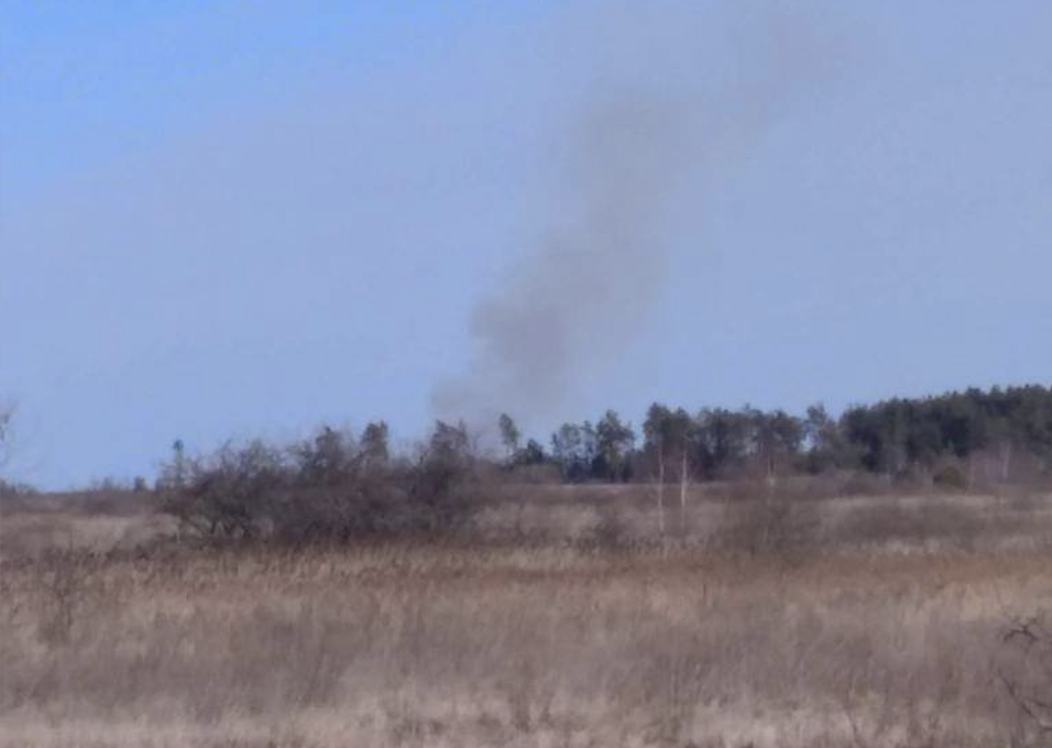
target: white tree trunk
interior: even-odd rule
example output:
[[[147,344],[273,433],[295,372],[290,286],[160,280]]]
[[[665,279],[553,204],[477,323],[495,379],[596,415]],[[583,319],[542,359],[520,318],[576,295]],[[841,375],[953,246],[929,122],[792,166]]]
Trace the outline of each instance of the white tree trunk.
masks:
[[[658,467],[657,490],[659,533],[660,537],[664,539],[665,533],[664,500],[665,476],[665,468],[663,446],[659,446],[658,451]]]
[[[681,530],[686,536],[687,528],[687,494],[690,478],[688,471],[687,451],[684,448],[681,452],[680,477],[680,506],[681,510],[680,517]]]

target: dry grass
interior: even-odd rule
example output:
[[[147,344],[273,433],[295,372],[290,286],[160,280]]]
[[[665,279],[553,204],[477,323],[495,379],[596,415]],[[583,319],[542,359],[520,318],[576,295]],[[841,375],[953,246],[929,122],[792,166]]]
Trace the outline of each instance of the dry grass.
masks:
[[[0,702],[3,746],[616,746],[1011,746],[1040,740],[998,680],[1019,666],[1001,639],[1014,620],[1052,605],[1052,545],[1047,543],[1047,500],[1013,508],[972,501],[981,517],[1026,511],[1042,521],[1025,526],[1013,520],[997,527],[1011,542],[972,526],[969,543],[934,542],[901,531],[902,513],[917,509],[904,499],[879,535],[856,538],[868,510],[879,521],[879,502],[822,505],[818,523],[826,543],[752,549],[752,553],[710,541],[603,545],[585,540],[602,512],[576,519],[580,541],[490,539],[486,542],[382,543],[337,550],[155,548],[144,554],[126,551],[100,556],[77,550],[23,557],[5,552],[0,611]],[[716,505],[694,510],[718,518],[732,510]]]

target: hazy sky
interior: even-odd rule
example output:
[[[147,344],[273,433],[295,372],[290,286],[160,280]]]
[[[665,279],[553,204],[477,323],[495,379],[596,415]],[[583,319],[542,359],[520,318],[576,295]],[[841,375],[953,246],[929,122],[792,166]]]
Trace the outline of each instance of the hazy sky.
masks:
[[[543,413],[518,413],[541,438],[561,418],[582,419],[614,406],[635,421],[655,398],[675,404],[801,408],[820,399],[836,410],[852,401],[1052,378],[1052,2],[624,2],[58,2],[5,0],[0,15],[0,394],[20,406],[15,476],[49,488],[151,472],[177,436],[201,450],[232,436],[296,437],[323,422],[356,425],[384,416],[400,439],[417,437],[432,419],[435,385],[454,380],[471,390],[483,365],[478,319],[498,299],[574,293],[580,300],[548,307],[563,315],[589,309],[569,340],[605,342],[554,382],[567,391]],[[638,192],[655,189],[655,168],[677,174],[642,236],[645,250],[607,255],[590,235],[597,263],[619,262],[617,278],[638,277],[639,295],[600,273],[533,271],[551,234],[592,220],[574,159],[588,147],[590,113],[622,99],[671,102],[675,148],[658,148]]]

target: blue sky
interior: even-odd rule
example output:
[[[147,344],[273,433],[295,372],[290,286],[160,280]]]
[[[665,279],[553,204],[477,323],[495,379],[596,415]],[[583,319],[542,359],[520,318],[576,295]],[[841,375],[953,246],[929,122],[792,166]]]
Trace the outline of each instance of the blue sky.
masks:
[[[501,293],[576,203],[564,166],[575,157],[574,125],[600,90],[654,90],[691,100],[709,148],[675,152],[686,177],[664,205],[651,256],[658,290],[643,301],[625,298],[633,323],[594,333],[618,344],[579,367],[563,400],[544,413],[518,413],[540,437],[560,419],[582,419],[612,406],[636,420],[652,399],[690,406],[743,404],[798,409],[821,399],[836,410],[849,402],[966,387],[1052,380],[1052,4],[772,2],[704,3],[553,2],[495,3],[5,2],[0,13],[0,394],[20,404],[15,476],[51,488],[152,472],[176,436],[203,450],[228,437],[294,438],[323,422],[354,425],[385,416],[399,439],[411,440],[428,427],[435,383],[459,375],[477,359],[470,321],[477,304]],[[611,287],[585,282],[582,300]],[[744,127],[761,110],[764,127]]]

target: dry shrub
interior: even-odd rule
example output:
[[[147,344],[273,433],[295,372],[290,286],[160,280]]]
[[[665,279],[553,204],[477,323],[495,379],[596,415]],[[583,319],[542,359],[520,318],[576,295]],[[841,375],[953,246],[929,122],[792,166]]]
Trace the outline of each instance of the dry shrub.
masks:
[[[726,502],[722,524],[716,529],[712,542],[718,547],[751,555],[770,554],[786,558],[799,558],[804,552],[813,552],[820,549],[821,533],[821,508],[808,502],[796,501],[777,496],[769,496],[762,499],[751,499]]]
[[[633,540],[631,529],[624,518],[624,513],[612,502],[600,502],[597,506],[598,520],[591,529],[588,539],[600,547],[611,549],[624,548],[632,544]]]
[[[876,547],[894,542],[918,544],[935,541],[965,548],[972,548],[981,535],[998,529],[985,525],[992,520],[983,517],[974,507],[959,506],[947,501],[925,499],[910,506],[893,500],[885,501],[858,508],[851,512],[835,529],[835,540],[844,543]]]
[[[969,486],[968,480],[964,472],[959,466],[950,464],[942,466],[933,473],[931,478],[933,486],[946,491],[955,492],[962,492],[967,490]]]
[[[376,460],[367,452],[344,446],[335,432],[325,431],[312,444],[302,445],[291,454],[257,441],[238,447],[228,444],[209,456],[181,463],[179,479],[167,485],[163,510],[177,518],[189,534],[212,540],[274,539],[289,542],[344,542],[366,536],[447,532],[463,528],[471,519],[485,487],[494,480],[494,474],[465,454],[441,449],[426,449],[412,459]]]
[[[799,500],[827,500],[850,497],[887,495],[900,489],[883,477],[866,472],[854,471],[831,471],[820,475],[794,477],[779,485],[781,492],[788,498]]]
[[[557,466],[546,463],[531,465],[515,465],[508,473],[509,481],[517,484],[538,486],[549,485],[560,485],[562,481],[562,476]]]
[[[1048,499],[1030,497],[1025,505],[973,497],[814,501],[790,499],[789,484],[738,501],[714,501],[700,490],[691,496],[695,534],[685,542],[655,542],[653,497],[645,487],[530,488],[518,495],[523,506],[556,520],[546,537],[455,533],[363,534],[349,544],[239,543],[160,545],[112,552],[5,557],[0,568],[0,746],[169,746],[296,745],[308,748],[344,745],[607,745],[793,748],[800,746],[1027,746],[1047,738],[1028,714],[1048,691],[1048,658],[1023,635],[1005,636],[1004,611],[1028,611],[1052,596],[1052,545],[999,543],[1017,521],[1048,528]],[[487,475],[475,472],[463,488],[491,497]],[[343,478],[316,499],[323,510],[346,484]],[[570,542],[564,521],[585,528]],[[1014,618],[1037,636],[1036,618]],[[516,492],[505,484],[499,502],[511,502]],[[888,553],[907,542],[910,553]]]
[[[25,563],[23,568],[30,576],[33,598],[28,602],[34,613],[36,635],[40,641],[49,646],[60,647],[70,644],[79,617],[88,601],[92,583],[97,579],[96,573],[103,561],[98,555],[85,548],[51,548],[33,560]]]
[[[827,500],[865,496],[869,497],[901,494],[908,488],[905,484],[890,480],[886,477],[863,471],[833,470],[815,475],[796,475],[782,476],[772,482],[763,477],[740,477],[734,480],[706,483],[706,493],[711,497],[730,501],[760,498],[773,494],[788,500]]]
[[[1005,746],[1022,718],[991,671],[999,645],[996,613],[974,603],[996,583],[1005,592],[1001,602],[1013,607],[1048,591],[1047,558],[1034,556],[822,556],[787,566],[779,556],[727,554],[685,545],[621,548],[549,546],[384,543],[368,543],[342,550],[228,547],[154,556],[113,555],[89,566],[89,603],[78,608],[69,644],[40,640],[37,631],[46,610],[34,604],[37,577],[31,565],[5,567],[0,626],[2,745],[65,745],[170,745],[264,745],[268,734],[282,745],[505,745],[776,746],[918,745]]]
[[[997,675],[1012,705],[1018,710],[1019,721],[1014,740],[1023,745],[1045,740],[1045,744],[1052,744],[1052,631],[1045,610],[1036,614],[1011,620],[1001,636],[1003,647]]]
[[[894,493],[898,490],[894,483],[885,476],[867,472],[857,471],[845,476],[836,495],[844,497],[879,496],[888,495]]]

